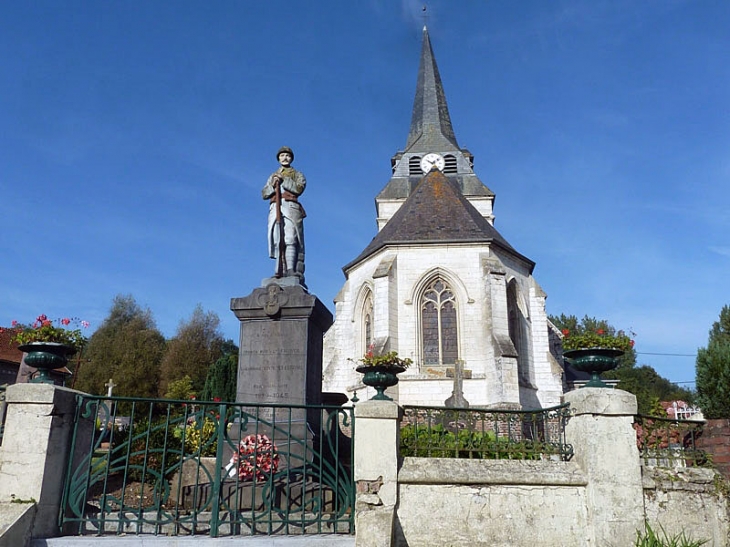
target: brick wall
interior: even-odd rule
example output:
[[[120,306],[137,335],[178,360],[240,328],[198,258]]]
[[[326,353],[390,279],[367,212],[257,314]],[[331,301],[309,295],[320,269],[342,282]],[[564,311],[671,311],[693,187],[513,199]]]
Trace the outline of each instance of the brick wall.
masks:
[[[730,479],[730,420],[724,419],[716,419],[712,420],[707,420],[704,426],[703,433],[697,441],[697,447],[711,454],[712,460],[715,466],[723,475],[726,479]]]

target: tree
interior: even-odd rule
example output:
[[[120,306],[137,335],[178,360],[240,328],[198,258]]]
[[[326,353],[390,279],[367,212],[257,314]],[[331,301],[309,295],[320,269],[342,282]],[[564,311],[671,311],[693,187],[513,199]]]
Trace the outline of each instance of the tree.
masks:
[[[214,365],[210,367],[201,398],[203,400],[212,400],[219,399],[224,402],[235,402],[236,398],[238,366],[238,354],[237,349],[233,352],[229,352],[226,356],[219,358]]]
[[[209,367],[223,355],[223,349],[225,341],[219,329],[220,321],[217,315],[213,312],[205,312],[199,303],[194,310],[189,320],[180,322],[175,337],[168,342],[167,349],[162,362],[159,393],[162,397],[167,391],[170,383],[181,379],[187,375],[192,379],[192,389],[197,393],[202,392]]]
[[[709,334],[708,347],[698,349],[696,363],[696,378],[697,400],[705,417],[709,419],[730,419],[730,307],[726,305],[721,310],[719,320],[714,322]]]
[[[607,372],[601,376],[605,379],[614,379],[619,380],[619,387],[637,396],[638,413],[647,415],[656,414],[656,410],[659,401],[680,400],[692,402],[694,397],[693,393],[689,390],[682,388],[661,376],[649,365],[636,366],[636,352],[633,347],[630,352],[626,352],[619,360],[619,365],[615,370]],[[606,321],[586,316],[579,321],[576,316],[566,316],[562,314],[558,316],[550,316],[550,321],[561,331],[565,329],[573,333],[581,334],[587,331],[596,331],[600,329],[609,334],[616,334],[616,329]]]
[[[168,399],[185,400],[197,397],[192,388],[192,380],[187,374],[183,378],[169,383],[167,392],[164,397]]]
[[[160,366],[165,349],[165,339],[156,326],[149,309],[142,309],[131,295],[119,295],[114,298],[109,315],[91,337],[83,356],[82,364],[77,371],[76,388],[93,394],[106,394],[105,384],[111,377],[116,387],[113,395],[144,397],[153,397],[157,395],[159,380]]]

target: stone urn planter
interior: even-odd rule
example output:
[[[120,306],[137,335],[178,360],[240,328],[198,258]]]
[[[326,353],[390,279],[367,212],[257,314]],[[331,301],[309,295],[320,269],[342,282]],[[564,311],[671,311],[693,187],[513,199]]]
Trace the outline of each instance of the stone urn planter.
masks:
[[[38,376],[32,379],[30,383],[38,383],[55,384],[50,375],[50,371],[56,369],[66,366],[68,362],[68,358],[76,352],[73,347],[63,344],[55,342],[32,342],[18,346],[19,350],[25,353],[25,363],[29,366],[38,369]]]
[[[596,348],[587,348],[567,350],[563,350],[563,355],[574,369],[591,374],[591,380],[583,387],[609,387],[599,376],[604,372],[615,369],[618,365],[618,358],[625,354],[622,350],[610,348]]]
[[[405,371],[405,367],[396,364],[368,365],[364,364],[356,367],[356,371],[363,374],[363,383],[376,389],[377,393],[371,400],[391,400],[393,399],[384,394],[385,389],[397,384],[399,379],[397,375]]]

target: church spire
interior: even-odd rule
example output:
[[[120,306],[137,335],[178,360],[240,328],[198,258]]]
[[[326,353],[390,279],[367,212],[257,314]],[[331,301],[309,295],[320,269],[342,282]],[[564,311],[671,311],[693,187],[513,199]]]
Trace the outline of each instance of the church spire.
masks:
[[[459,148],[452,125],[440,76],[434,56],[427,28],[424,27],[419,69],[410,129],[405,150],[399,151],[391,158],[392,176],[376,198],[377,219],[379,230],[383,227],[413,191],[430,168],[427,163],[423,163],[427,156],[440,158],[442,174],[454,181],[463,195],[474,204],[487,221],[492,222],[493,218],[492,212],[493,192],[480,181],[473,169],[473,155],[466,149]]]
[[[459,148],[454,133],[440,76],[433,52],[427,28],[424,25],[422,47],[416,92],[413,109],[411,124],[405,151],[409,152],[422,150],[427,151]]]

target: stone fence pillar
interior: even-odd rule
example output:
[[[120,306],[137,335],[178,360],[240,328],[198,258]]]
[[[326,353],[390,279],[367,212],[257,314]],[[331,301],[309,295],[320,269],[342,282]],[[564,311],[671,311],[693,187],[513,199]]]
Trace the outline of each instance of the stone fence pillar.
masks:
[[[355,511],[356,547],[388,547],[392,544],[398,488],[397,482],[399,438],[399,421],[401,409],[395,402],[369,400],[357,404],[355,408],[354,457],[354,478],[357,488]]]
[[[563,395],[564,402],[570,403],[573,414],[566,428],[567,442],[573,445],[576,461],[586,475],[587,480],[586,493],[589,525],[593,532],[593,546],[611,545],[622,546],[634,544],[637,530],[643,530],[644,522],[643,491],[639,453],[636,442],[636,433],[632,426],[637,409],[636,396],[622,390],[602,388],[582,388]]]
[[[64,482],[70,453],[76,407],[75,396],[78,392],[66,388],[45,384],[34,384],[26,383],[12,385],[7,388],[6,395],[7,406],[5,428],[0,451],[0,504],[13,502],[35,500],[37,509],[32,530],[32,538],[44,538],[58,535],[58,520]],[[89,419],[84,431],[87,447],[89,443],[88,435],[93,434],[93,424]]]

